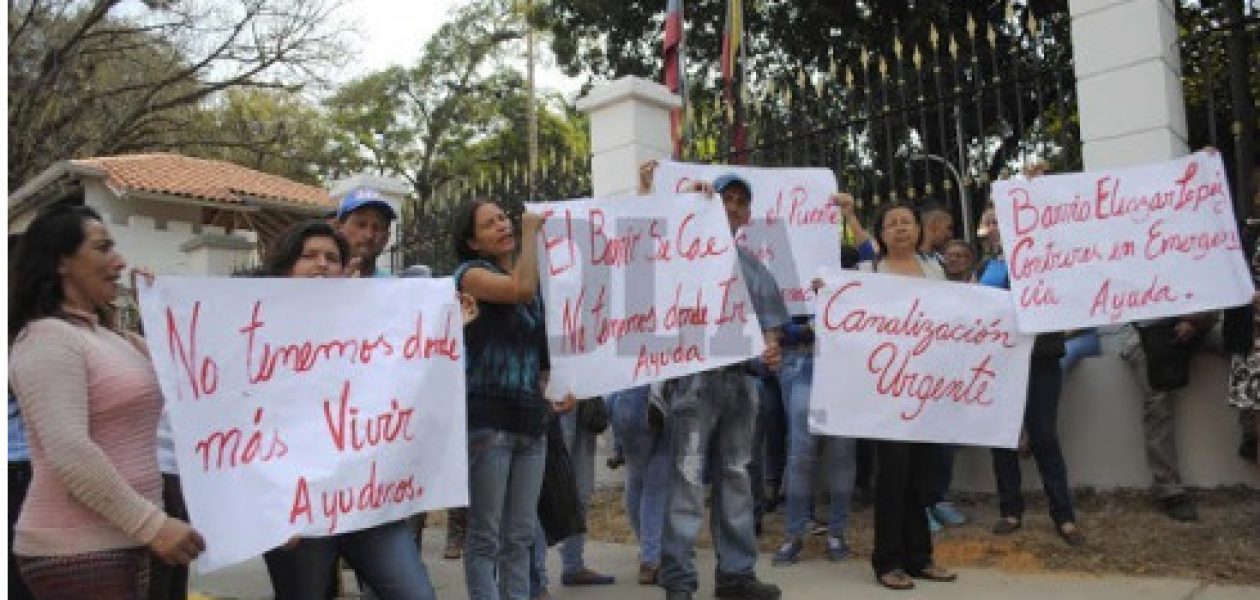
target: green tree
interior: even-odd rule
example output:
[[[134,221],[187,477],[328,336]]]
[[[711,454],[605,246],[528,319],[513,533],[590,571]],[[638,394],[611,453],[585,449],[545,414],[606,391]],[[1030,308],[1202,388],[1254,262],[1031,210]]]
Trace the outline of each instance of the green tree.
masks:
[[[279,90],[245,88],[229,90],[196,112],[178,145],[178,149],[196,156],[218,159],[314,185],[324,185],[339,163],[335,152],[334,129],[322,108],[299,93]],[[163,148],[161,142],[153,144],[155,149]]]
[[[232,89],[298,89],[344,58],[343,28],[332,14],[339,0],[149,0],[139,7],[116,0],[12,0],[9,5],[8,35],[9,51],[9,184],[11,191],[54,162],[68,158],[159,149],[205,148],[204,131],[195,125],[205,117],[200,113],[222,94]]]

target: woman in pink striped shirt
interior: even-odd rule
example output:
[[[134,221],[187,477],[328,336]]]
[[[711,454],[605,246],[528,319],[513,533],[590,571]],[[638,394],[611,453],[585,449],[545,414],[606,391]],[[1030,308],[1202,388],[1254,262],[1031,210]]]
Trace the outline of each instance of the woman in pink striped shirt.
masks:
[[[10,376],[30,437],[34,478],[16,525],[14,548],[20,572],[37,599],[144,599],[150,552],[169,564],[188,564],[205,548],[203,538],[185,522],[168,516],[161,506],[161,480],[156,462],[156,427],[162,401],[157,380],[140,339],[116,329],[111,309],[125,264],[99,214],[83,205],[81,194],[40,214],[28,228],[11,266],[9,328],[11,333]]]

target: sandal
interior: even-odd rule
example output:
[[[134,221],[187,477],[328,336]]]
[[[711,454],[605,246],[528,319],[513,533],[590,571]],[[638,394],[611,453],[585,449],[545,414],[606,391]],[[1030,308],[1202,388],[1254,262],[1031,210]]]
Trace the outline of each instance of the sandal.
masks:
[[[877,581],[883,586],[889,589],[901,591],[910,590],[914,588],[915,584],[909,575],[904,571],[900,569],[895,569],[877,576]]]
[[[929,564],[921,570],[911,573],[912,577],[937,582],[950,582],[957,581],[958,574],[935,564]]]

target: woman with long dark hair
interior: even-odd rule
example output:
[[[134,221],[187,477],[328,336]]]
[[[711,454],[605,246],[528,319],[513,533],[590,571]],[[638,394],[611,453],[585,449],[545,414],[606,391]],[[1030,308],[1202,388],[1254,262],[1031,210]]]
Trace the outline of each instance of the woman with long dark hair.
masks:
[[[534,240],[544,220],[527,212],[522,218],[522,230],[519,239],[505,211],[493,201],[478,198],[462,206],[457,213],[452,243],[462,263],[453,275],[458,289],[476,299],[480,316],[465,328],[470,501],[465,552],[465,573],[469,597],[473,600],[523,600],[529,597],[530,548],[535,538],[538,500],[543,478],[546,453],[546,430],[550,409],[543,393],[548,362],[542,305],[538,297],[538,264]],[[572,409],[571,396],[559,410]]]
[[[404,519],[366,529],[318,538],[295,538],[285,545],[267,552],[264,557],[277,600],[305,600],[331,597],[334,567],[339,556],[345,559],[375,596],[383,600],[432,600],[436,597],[415,543],[412,530]],[[262,274],[275,277],[343,277],[350,258],[348,242],[327,223],[322,221],[308,221],[294,225],[279,238],[264,260]]]
[[[875,536],[872,565],[879,583],[891,589],[906,590],[914,588],[913,578],[935,581],[954,581],[956,574],[933,563],[933,550],[926,510],[932,499],[932,486],[938,466],[937,455],[941,450],[935,444],[880,440],[875,442],[876,467],[875,496]],[[909,277],[945,280],[945,275],[939,263],[918,253],[923,234],[918,214],[909,205],[895,203],[884,206],[873,223],[873,233],[879,252],[877,260],[860,265],[863,270]]]
[[[20,572],[37,599],[136,599],[147,595],[149,551],[167,563],[187,564],[205,549],[204,540],[187,523],[167,515],[162,508],[162,483],[156,459],[156,431],[162,400],[157,379],[141,340],[116,328],[112,303],[118,295],[125,262],[97,211],[82,205],[82,193],[38,215],[26,231],[10,270],[10,377],[30,435],[33,479],[16,526],[14,548]]]

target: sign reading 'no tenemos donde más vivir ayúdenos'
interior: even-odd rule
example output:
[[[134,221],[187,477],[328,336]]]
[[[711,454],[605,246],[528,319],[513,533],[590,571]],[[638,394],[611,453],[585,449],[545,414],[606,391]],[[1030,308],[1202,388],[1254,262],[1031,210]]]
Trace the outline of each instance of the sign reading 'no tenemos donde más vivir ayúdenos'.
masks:
[[[992,193],[1021,331],[1042,332],[1165,317],[1250,303],[1254,288],[1244,256],[1223,166],[1218,152],[1199,152],[1176,160],[1138,167],[995,182]]]
[[[199,570],[210,571],[254,557],[297,536],[320,537],[362,529],[424,511],[467,504],[467,456],[461,315],[451,279],[241,279],[160,277],[140,295],[143,324],[172,425],[181,481],[193,526],[205,536],[207,548],[197,562]]]

